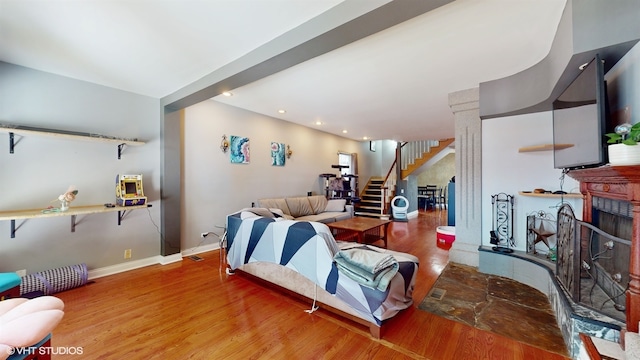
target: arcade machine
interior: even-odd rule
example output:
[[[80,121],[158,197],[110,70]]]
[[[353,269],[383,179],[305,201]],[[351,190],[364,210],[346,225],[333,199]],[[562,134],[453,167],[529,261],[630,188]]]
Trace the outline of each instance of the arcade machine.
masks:
[[[117,175],[116,180],[116,202],[118,206],[127,206],[144,205],[148,197],[144,196],[142,180],[142,175]]]

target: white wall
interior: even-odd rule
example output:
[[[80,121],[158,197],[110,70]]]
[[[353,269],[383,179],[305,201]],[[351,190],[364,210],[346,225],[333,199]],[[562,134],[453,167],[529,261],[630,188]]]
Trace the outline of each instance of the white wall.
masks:
[[[182,249],[198,251],[196,247],[216,243],[218,239],[213,236],[202,239],[200,233],[210,231],[220,231],[214,225],[225,225],[225,216],[245,207],[249,207],[260,198],[292,196],[304,196],[310,191],[316,194],[324,194],[324,179],[318,176],[322,173],[338,173],[330,166],[338,163],[338,151],[358,153],[359,173],[370,174],[369,166],[376,163],[370,150],[368,142],[359,142],[236,108],[210,100],[189,107],[185,110],[184,133],[184,145]],[[229,153],[223,154],[219,148],[223,134],[250,138],[250,164],[231,164]],[[272,141],[290,145],[293,154],[283,167],[271,166],[270,145]]]
[[[53,201],[72,184],[80,190],[72,206],[91,205],[115,202],[115,178],[117,174],[143,174],[144,192],[153,208],[128,211],[121,226],[117,226],[117,213],[78,215],[76,231],[70,232],[70,216],[41,219],[16,220],[18,228],[15,239],[10,237],[10,221],[0,221],[0,271],[14,271],[24,269],[29,273],[86,262],[90,270],[101,269],[101,273],[146,264],[160,254],[160,100],[0,62],[0,122],[139,139],[147,143],[141,147],[126,147],[122,159],[117,160],[117,144],[56,139],[43,137],[16,137],[15,153],[10,155],[8,135],[0,136],[0,180],[1,192],[0,211],[43,208],[59,205]],[[368,142],[358,142],[213,102],[208,101],[186,109],[183,138],[183,219],[181,249],[187,250],[206,244],[218,244],[214,236],[208,237],[204,243],[199,233],[214,230],[214,225],[222,225],[227,214],[268,196],[305,195],[308,191],[321,194],[322,186],[319,173],[334,172],[330,165],[337,164],[337,151],[358,152],[359,169],[366,174],[375,173],[368,168],[381,153],[370,153]],[[251,164],[230,164],[228,154],[222,154],[219,147],[222,134],[245,136],[251,139]],[[282,142],[291,146],[294,153],[283,168],[270,166],[270,141]],[[132,258],[126,261],[123,257],[125,249],[132,249]]]
[[[115,178],[117,174],[142,174],[145,193],[154,207],[128,212],[121,226],[117,226],[117,213],[78,215],[76,232],[70,232],[70,216],[40,219],[16,220],[18,228],[15,239],[10,237],[10,221],[0,221],[0,271],[12,271],[25,269],[30,273],[84,262],[91,269],[159,255],[160,236],[153,222],[158,224],[160,207],[160,181],[159,100],[68,78],[0,62],[0,122],[139,139],[147,143],[143,146],[126,148],[121,160],[117,160],[117,143],[91,142],[32,136],[16,137],[15,154],[9,154],[9,138],[7,134],[0,134],[0,211],[28,209],[43,209],[49,206],[60,206],[57,201],[52,202],[72,184],[80,191],[71,206],[102,204],[115,201]],[[124,249],[132,249],[132,259],[124,260]]]
[[[522,196],[517,192],[540,188],[553,191],[560,190],[562,171],[553,167],[553,151],[548,151],[519,153],[518,149],[522,147],[553,143],[552,112],[537,113],[492,119],[482,121],[482,245],[489,245],[489,232],[492,228],[492,211],[491,196],[500,193],[515,195],[514,208],[514,228],[515,250],[526,250],[526,216],[541,210],[552,214],[554,218],[561,198],[538,198]],[[579,192],[579,183],[566,175],[562,189],[567,192]],[[564,199],[570,203],[579,218],[582,214],[582,199]]]
[[[359,169],[359,174],[361,181],[359,190],[362,191],[367,181],[373,177],[385,177],[395,159],[396,142],[392,140],[375,140],[375,152],[370,151],[368,141],[363,142],[366,148],[362,151],[363,153],[358,162],[364,166]]]

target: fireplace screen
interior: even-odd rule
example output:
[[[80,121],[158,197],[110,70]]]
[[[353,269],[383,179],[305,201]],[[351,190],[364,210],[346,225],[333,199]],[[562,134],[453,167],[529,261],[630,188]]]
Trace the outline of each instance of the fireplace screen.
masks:
[[[558,212],[558,227],[557,231],[558,253],[556,276],[575,302],[600,312],[610,317],[625,322],[625,295],[629,282],[630,241],[617,236],[628,233],[630,238],[631,220],[620,214],[609,213],[594,207],[593,225],[576,219],[569,205],[564,204]]]

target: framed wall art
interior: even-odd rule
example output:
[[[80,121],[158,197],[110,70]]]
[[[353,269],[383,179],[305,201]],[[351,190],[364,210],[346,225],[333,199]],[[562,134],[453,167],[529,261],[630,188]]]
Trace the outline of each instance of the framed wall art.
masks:
[[[231,163],[250,163],[250,146],[249,138],[231,135],[230,138],[230,159]]]
[[[274,166],[284,166],[285,164],[285,143],[271,142],[271,165]]]

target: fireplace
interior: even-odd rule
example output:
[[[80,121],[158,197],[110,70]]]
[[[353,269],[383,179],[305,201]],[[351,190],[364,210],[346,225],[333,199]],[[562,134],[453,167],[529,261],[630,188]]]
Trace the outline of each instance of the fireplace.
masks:
[[[571,260],[563,257],[563,262],[572,262],[572,268],[561,270],[558,263],[558,278],[563,284],[567,282],[569,286],[564,285],[574,298],[578,298],[580,303],[590,302],[588,306],[600,311],[606,309],[607,315],[625,322],[628,331],[638,332],[640,317],[640,166],[611,166],[607,165],[598,168],[571,170],[567,174],[580,182],[580,190],[584,197],[582,213],[582,222],[576,222],[575,228],[576,240],[571,251],[580,256]],[[558,227],[562,226],[559,218]],[[558,249],[558,257],[562,256]]]

